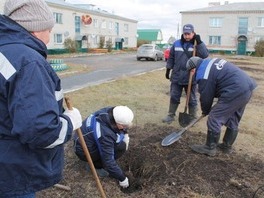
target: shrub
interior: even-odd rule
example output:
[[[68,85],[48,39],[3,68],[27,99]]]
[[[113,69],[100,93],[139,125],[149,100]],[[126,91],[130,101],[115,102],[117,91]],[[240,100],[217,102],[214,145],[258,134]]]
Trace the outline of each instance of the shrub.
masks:
[[[99,49],[103,49],[105,44],[105,37],[102,37],[101,35],[99,42]]]
[[[106,43],[106,47],[108,50],[109,53],[110,51],[111,53],[113,44],[110,38]]]
[[[64,45],[65,49],[67,49],[70,53],[74,53],[77,52],[77,42],[76,41],[71,39],[72,38],[67,38],[66,40],[65,38]]]
[[[263,57],[264,55],[264,40],[260,39],[262,40],[257,41],[254,48],[255,50],[255,52],[256,56],[261,57]]]

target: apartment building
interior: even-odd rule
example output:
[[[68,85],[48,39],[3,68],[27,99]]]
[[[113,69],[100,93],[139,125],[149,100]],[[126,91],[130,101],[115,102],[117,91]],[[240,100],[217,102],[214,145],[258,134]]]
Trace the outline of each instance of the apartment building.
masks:
[[[221,51],[227,53],[242,55],[249,55],[255,52],[254,47],[257,40],[264,39],[264,2],[231,3],[227,1],[221,6],[219,2],[214,3],[210,3],[208,7],[204,8],[180,12],[182,16],[182,24],[192,23],[194,26],[197,33],[201,35],[203,41],[204,41],[211,52],[217,52]]]
[[[133,48],[137,46],[137,21],[132,19],[127,18],[113,14],[99,8],[94,5],[90,4],[73,4],[67,3],[63,0],[45,0],[48,5],[53,13],[55,21],[55,25],[51,33],[51,39],[48,45],[48,49],[55,52],[58,51],[63,51],[64,47],[64,43],[65,39],[69,38],[73,40],[77,41],[79,48],[84,50],[84,52],[88,48],[98,48],[101,38],[107,43],[111,43],[114,49]],[[0,13],[3,13],[3,7],[5,0],[0,0]]]

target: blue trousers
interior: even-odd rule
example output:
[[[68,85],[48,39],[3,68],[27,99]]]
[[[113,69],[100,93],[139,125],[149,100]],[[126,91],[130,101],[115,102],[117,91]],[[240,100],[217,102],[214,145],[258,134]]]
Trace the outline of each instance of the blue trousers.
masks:
[[[35,193],[29,193],[31,194],[21,195],[9,197],[10,198],[35,198]]]
[[[184,90],[187,95],[187,91],[188,85],[180,85],[177,83],[172,82],[171,84],[170,91],[170,103],[175,104],[180,104],[180,99],[182,95],[182,91]],[[196,88],[197,87],[196,85],[192,85],[191,90],[189,101],[188,107],[193,107],[197,106]]]
[[[249,91],[248,92],[235,99],[231,101],[226,101],[219,98],[218,102],[213,106],[208,116],[207,124],[208,130],[212,131],[216,133],[220,133],[221,132],[221,128],[223,125],[229,128],[234,130],[238,130],[239,123],[243,115],[245,108],[251,97],[252,93],[253,92]]]

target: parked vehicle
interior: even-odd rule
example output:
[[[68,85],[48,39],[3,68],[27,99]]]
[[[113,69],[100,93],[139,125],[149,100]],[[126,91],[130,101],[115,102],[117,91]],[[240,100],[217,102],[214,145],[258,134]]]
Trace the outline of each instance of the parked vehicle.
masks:
[[[137,51],[137,60],[142,60],[140,59],[145,58],[147,60],[155,60],[153,61],[163,60],[164,58],[164,54],[160,47],[154,44],[144,44],[140,46]]]
[[[170,52],[170,48],[168,48],[164,51],[164,55],[165,61],[167,61],[169,57]]]

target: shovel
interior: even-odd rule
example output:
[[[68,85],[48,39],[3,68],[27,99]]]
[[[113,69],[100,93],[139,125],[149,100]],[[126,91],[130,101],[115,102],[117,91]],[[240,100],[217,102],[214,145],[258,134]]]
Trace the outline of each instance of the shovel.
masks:
[[[178,120],[179,124],[183,127],[186,127],[190,122],[191,124],[191,121],[195,119],[195,117],[189,114],[187,114],[187,108],[189,101],[191,89],[192,83],[192,79],[195,72],[195,69],[193,69],[191,70],[190,71],[188,85],[187,91],[186,100],[185,108],[183,113],[179,113],[179,117]],[[194,43],[193,52],[192,56],[195,56],[196,54],[196,47],[197,43],[195,39]]]
[[[183,133],[193,126],[205,116],[206,115],[201,115],[200,117],[191,121],[191,123],[179,131],[178,132],[174,132],[167,136],[163,139],[161,145],[164,146],[168,146],[172,144],[180,139]]]
[[[195,71],[193,68],[190,72],[188,86],[187,90],[186,101],[185,105],[184,112],[180,112],[179,115],[178,121],[179,123],[182,127],[186,127],[189,123],[192,123],[190,122],[196,118],[194,116],[187,113],[187,109],[189,101],[191,89],[192,83],[192,79]]]
[[[92,172],[93,175],[96,181],[97,186],[100,192],[102,198],[106,198],[106,196],[101,184],[100,180],[98,176],[95,168],[91,157],[87,146],[86,144],[80,128],[79,127],[76,131],[76,132],[78,136],[83,150],[88,163],[90,168],[91,168]],[[65,97],[65,101],[68,109],[71,110],[72,110],[72,105],[70,99],[67,97]]]

